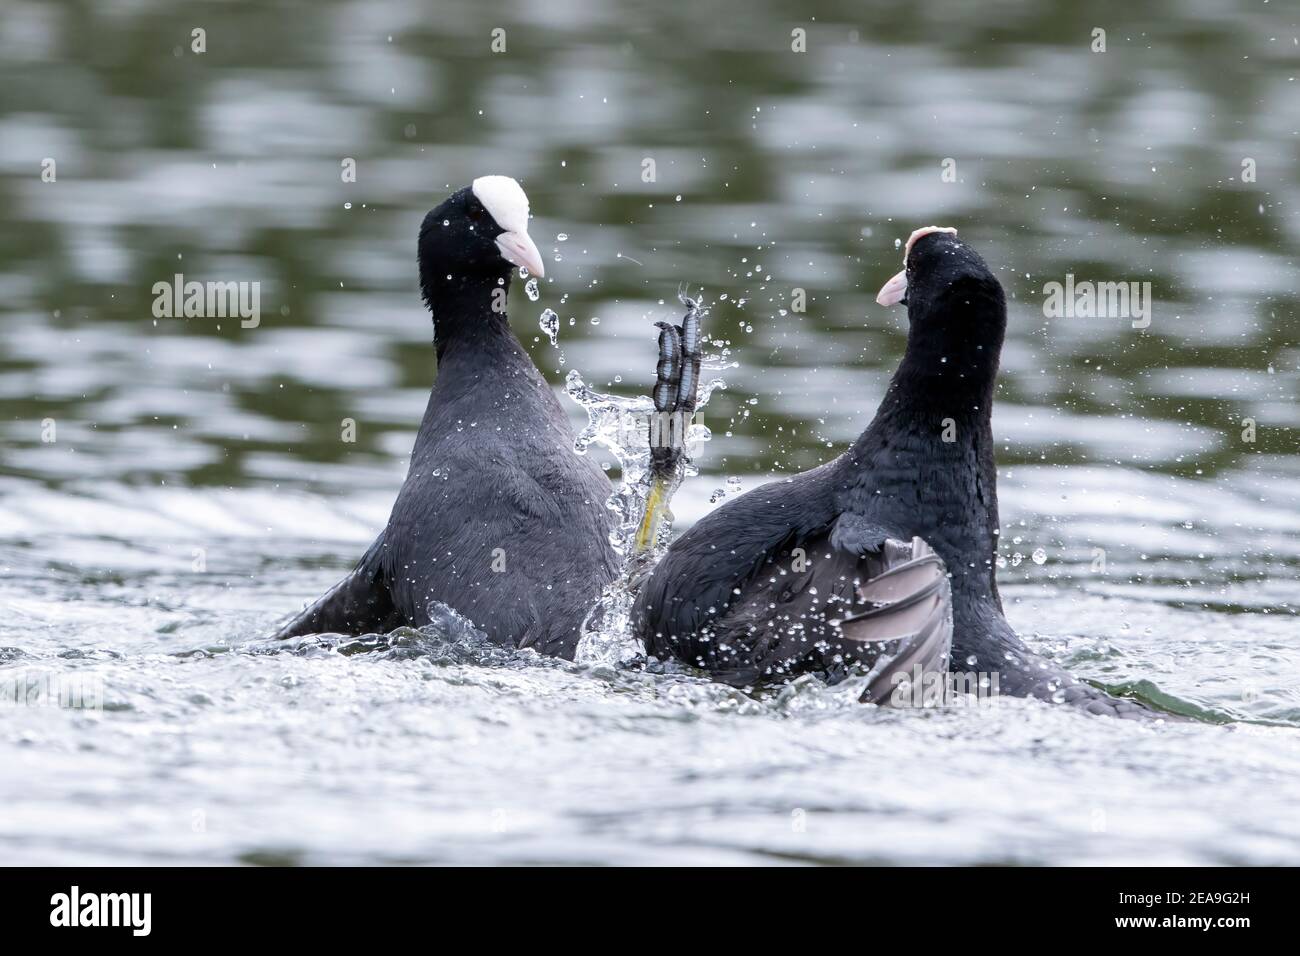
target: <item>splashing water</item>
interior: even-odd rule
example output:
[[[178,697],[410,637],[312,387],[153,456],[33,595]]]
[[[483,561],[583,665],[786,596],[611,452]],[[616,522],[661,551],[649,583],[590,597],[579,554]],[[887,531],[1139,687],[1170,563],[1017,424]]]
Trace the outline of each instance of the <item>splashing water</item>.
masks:
[[[587,412],[588,422],[575,438],[575,451],[584,455],[593,444],[603,445],[617,459],[621,474],[620,486],[607,501],[607,507],[617,518],[610,533],[610,542],[620,555],[626,557],[641,514],[649,484],[650,451],[646,435],[647,423],[654,410],[653,401],[647,396],[624,397],[597,392],[585,383],[579,371],[574,368],[566,376],[566,394]]]
[[[538,324],[540,330],[547,335],[552,346],[556,346],[558,337],[559,327],[559,317],[554,311],[548,308],[543,311],[539,317]]]
[[[525,291],[530,301],[535,302],[540,299],[540,294],[538,282],[537,278],[529,278],[525,285]]]
[[[665,552],[671,537],[672,515],[668,509],[649,548],[638,553],[632,545],[644,515],[653,480],[649,435],[650,419],[656,408],[651,396],[624,397],[600,393],[588,386],[575,368],[566,377],[566,394],[587,412],[588,422],[575,439],[575,451],[585,453],[594,444],[602,445],[616,457],[620,470],[620,483],[605,505],[614,518],[609,541],[624,563],[620,574],[606,587],[584,621],[575,660],[580,663],[628,664],[644,655],[644,649],[631,632],[631,609],[639,586]],[[699,474],[693,461],[700,446],[712,437],[708,427],[694,421],[687,430],[685,478]],[[723,379],[715,378],[700,387],[696,415],[705,407],[715,390],[727,388]],[[706,355],[701,367],[713,371],[735,366],[726,364],[729,352],[725,349],[719,354]],[[700,317],[708,313],[701,307]]]

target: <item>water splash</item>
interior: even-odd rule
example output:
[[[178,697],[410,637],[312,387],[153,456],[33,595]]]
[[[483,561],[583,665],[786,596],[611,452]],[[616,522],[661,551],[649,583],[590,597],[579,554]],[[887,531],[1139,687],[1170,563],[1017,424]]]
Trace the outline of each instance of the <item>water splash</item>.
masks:
[[[586,411],[589,421],[576,437],[574,450],[585,454],[592,445],[601,445],[617,459],[620,472],[619,485],[605,503],[613,518],[609,541],[624,564],[619,575],[606,587],[584,621],[575,660],[581,663],[627,664],[644,655],[644,649],[631,632],[631,609],[640,584],[665,552],[671,538],[672,514],[668,509],[649,548],[639,552],[632,546],[644,514],[653,479],[648,429],[656,407],[650,395],[624,397],[597,392],[586,384],[576,368],[566,378],[566,394]],[[712,437],[708,427],[695,420],[686,434],[687,463],[682,476],[698,475],[698,468],[693,462],[701,445]],[[700,388],[696,411],[697,417],[716,391],[727,387],[721,378],[713,378]],[[723,349],[719,354],[706,354],[700,368],[712,371],[728,368],[729,350]],[[691,303],[683,294],[678,297],[688,307]],[[707,315],[707,309],[698,308],[701,319]]]
[[[548,308],[543,311],[539,317],[538,324],[540,330],[549,337],[551,346],[556,346],[559,332],[559,317],[554,311]]]
[[[530,301],[535,302],[540,299],[540,294],[538,282],[537,278],[529,278],[525,285],[525,292]]]

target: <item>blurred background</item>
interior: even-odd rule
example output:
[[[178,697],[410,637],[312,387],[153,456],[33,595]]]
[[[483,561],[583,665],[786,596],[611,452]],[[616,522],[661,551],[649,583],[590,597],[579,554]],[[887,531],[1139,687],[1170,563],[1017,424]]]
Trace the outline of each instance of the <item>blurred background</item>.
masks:
[[[414,239],[425,211],[479,174],[508,173],[525,185],[548,270],[537,302],[513,288],[511,324],[557,391],[572,368],[600,390],[643,393],[653,379],[655,320],[677,316],[682,283],[713,305],[706,328],[736,362],[703,418],[714,435],[675,505],[682,524],[699,517],[731,476],[744,488],[834,457],[867,424],[904,346],[905,312],[875,305],[875,292],[902,265],[898,243],[920,224],[952,225],[985,256],[1009,293],[1010,320],[995,418],[1002,493],[1003,590],[1012,621],[1042,651],[1112,688],[1160,688],[1217,715],[1300,722],[1295,582],[1300,573],[1300,217],[1300,8],[1277,0],[1175,0],[1087,5],[1048,0],[898,4],[761,0],[674,4],[625,0],[162,2],[158,0],[5,0],[0,18],[0,570],[0,659],[125,658],[107,677],[112,702],[162,731],[266,676],[243,658],[211,672],[135,662],[138,655],[224,647],[254,638],[330,584],[382,527],[401,479],[434,373],[431,319],[418,298]],[[1238,773],[1205,807],[1219,814],[1198,845],[1172,807],[1110,782],[1149,813],[1122,852],[1153,859],[1294,860],[1296,834],[1245,839],[1265,814],[1246,808],[1250,779]],[[1155,300],[1149,329],[1120,318],[1045,318],[1043,285],[1075,279],[1150,282]],[[154,283],[186,280],[261,283],[261,322],[153,317]],[[1035,828],[967,790],[943,791],[990,823],[976,858],[1003,860],[998,828],[1024,835]],[[204,786],[276,790],[276,770],[213,762],[200,755]],[[298,818],[291,799],[214,853],[264,846]],[[5,796],[15,834],[64,833],[27,792]],[[245,709],[250,755],[284,710],[270,689]],[[174,769],[159,743],[159,768],[118,783],[140,800]],[[567,754],[576,800],[620,797],[573,770],[586,757]],[[85,738],[32,722],[22,734],[74,752]],[[318,727],[358,686],[344,681],[319,695]],[[1040,859],[1053,859],[1059,807],[1043,807]],[[103,748],[129,764],[143,752],[126,731]],[[544,308],[560,316],[556,346],[537,327]],[[1172,771],[1165,789],[1187,793],[1196,773]],[[1168,825],[1166,853],[1148,856],[1150,833]],[[1207,745],[1201,740],[1171,764],[1191,768]],[[645,752],[613,735],[608,756]],[[793,289],[807,290],[806,312],[791,310]],[[86,818],[109,827],[112,801]],[[341,441],[343,419],[356,420],[356,442]],[[1245,758],[1258,769],[1277,740]],[[161,830],[148,853],[174,851]],[[896,846],[890,859],[931,859]],[[941,828],[933,852],[954,852]]]
[[[525,183],[549,272],[537,304],[514,290],[512,324],[556,385],[573,366],[594,384],[640,391],[652,378],[654,320],[677,312],[676,289],[685,281],[715,304],[710,328],[739,362],[707,421],[733,436],[712,446],[703,467],[716,473],[803,470],[862,429],[903,347],[903,313],[875,306],[874,293],[901,263],[894,241],[926,223],[954,224],[989,259],[1014,301],[997,418],[1004,462],[1115,463],[1210,479],[1236,469],[1297,477],[1297,159],[1300,116],[1296,11],[1280,3],[1171,2],[1109,8],[1042,2],[870,9],[858,3],[703,3],[668,11],[648,3],[300,2],[11,2],[0,20],[0,382],[5,472],[34,481],[242,486],[279,482],[345,492],[363,483],[394,489],[432,378],[431,326],[415,285],[414,238],[424,211],[481,173],[508,173]],[[1042,285],[1075,278],[1151,281],[1156,304],[1149,330],[1120,319],[1043,319]],[[261,325],[206,319],[153,319],[151,286],[179,271],[188,279],[261,282]],[[557,350],[536,329],[544,307],[561,316]],[[58,444],[43,446],[39,422],[59,422]],[[343,417],[359,422],[356,444],[338,440]],[[793,287],[807,289],[807,312],[789,311]],[[1240,441],[1242,417],[1258,421],[1256,443]],[[792,53],[792,29],[806,29],[807,53]],[[1106,53],[1091,52],[1093,28],[1106,28]],[[356,159],[356,183],[341,181],[342,159]],[[206,53],[191,51],[193,28],[206,30]],[[1243,157],[1256,161],[1256,182],[1241,182]],[[41,181],[44,158],[56,159],[57,182]],[[655,160],[656,182],[642,181],[642,159]],[[490,52],[496,28],[504,30],[505,53]],[[943,160],[954,160],[955,182],[943,182]]]

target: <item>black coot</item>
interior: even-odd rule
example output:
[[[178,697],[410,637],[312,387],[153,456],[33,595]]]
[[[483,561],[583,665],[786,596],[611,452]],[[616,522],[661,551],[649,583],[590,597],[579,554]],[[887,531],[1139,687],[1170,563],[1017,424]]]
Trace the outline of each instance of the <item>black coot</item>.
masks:
[[[909,331],[906,353],[871,424],[850,449],[835,460],[790,479],[761,487],[713,511],[675,542],[644,586],[634,607],[633,624],[651,654],[679,658],[741,687],[812,671],[833,678],[851,661],[875,662],[883,650],[898,655],[877,677],[863,698],[880,701],[888,691],[883,679],[941,667],[950,632],[952,669],[996,679],[998,692],[1082,706],[1092,713],[1144,717],[1151,713],[1134,702],[1112,698],[1029,651],[1004,619],[994,575],[999,519],[990,413],[1007,316],[1003,290],[980,256],[949,229],[927,227],[912,233],[905,254],[905,269],[880,291],[881,304],[908,303]]]
[[[617,569],[605,503],[612,490],[608,479],[591,459],[575,454],[570,423],[548,385],[510,330],[504,302],[515,265],[542,276],[545,265],[528,234],[529,202],[517,182],[505,176],[485,176],[453,195],[425,216],[417,245],[422,296],[433,314],[437,375],[413,450],[410,467],[386,527],[348,578],[278,631],[279,638],[322,632],[361,633],[429,623],[432,606],[445,605],[464,615],[497,642],[572,657],[582,617]]]

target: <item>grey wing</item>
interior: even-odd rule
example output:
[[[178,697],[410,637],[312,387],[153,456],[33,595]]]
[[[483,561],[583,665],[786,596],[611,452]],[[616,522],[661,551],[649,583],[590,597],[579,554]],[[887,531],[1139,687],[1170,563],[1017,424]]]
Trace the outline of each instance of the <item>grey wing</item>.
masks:
[[[919,537],[907,542],[887,538],[860,554],[832,545],[833,534],[823,534],[797,547],[788,548],[768,561],[722,614],[709,623],[710,668],[718,678],[740,686],[788,679],[802,673],[820,673],[832,680],[844,676],[852,665],[871,669],[862,701],[886,703],[899,685],[946,673],[953,629],[951,588],[943,562]]]
[[[842,636],[854,642],[860,656],[871,661],[875,669],[860,700],[883,704],[898,690],[904,691],[936,676],[947,674],[953,634],[953,613],[951,587],[943,561],[921,538],[915,536],[909,545],[889,539],[885,543],[881,560],[882,569],[858,588],[858,598],[871,606],[841,621],[839,629]]]
[[[323,633],[339,633],[353,635],[368,633],[386,633],[407,622],[404,616],[396,607],[382,568],[384,537],[381,533],[351,573],[323,596],[284,625],[273,635],[277,640],[304,635]]]

